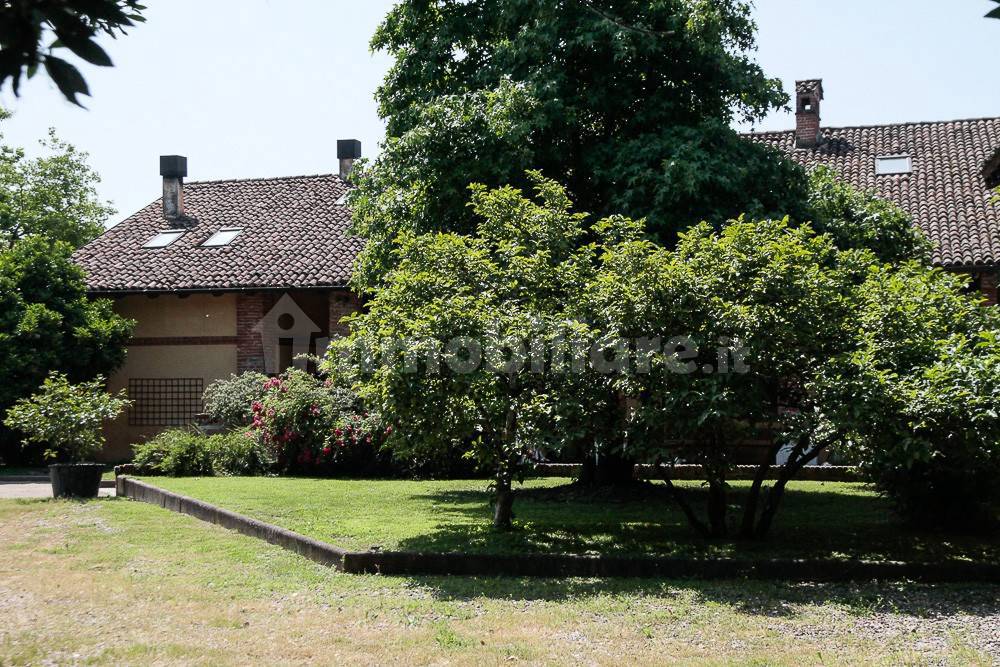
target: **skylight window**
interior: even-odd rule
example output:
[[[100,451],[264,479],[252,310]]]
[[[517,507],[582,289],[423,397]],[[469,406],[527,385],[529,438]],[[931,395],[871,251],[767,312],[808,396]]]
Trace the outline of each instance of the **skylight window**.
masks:
[[[163,248],[170,245],[184,234],[186,230],[168,230],[160,232],[149,240],[143,245],[143,248]]]
[[[912,172],[912,158],[908,155],[899,155],[895,156],[884,156],[876,158],[876,175],[908,174]]]
[[[202,245],[206,247],[215,247],[228,245],[242,232],[242,228],[226,228],[215,233],[205,241]]]

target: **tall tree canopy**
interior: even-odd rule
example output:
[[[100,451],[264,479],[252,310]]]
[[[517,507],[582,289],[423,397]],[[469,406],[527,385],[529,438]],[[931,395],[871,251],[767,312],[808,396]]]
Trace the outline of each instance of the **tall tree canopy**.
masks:
[[[63,241],[76,248],[95,238],[103,231],[105,221],[116,212],[109,203],[99,200],[95,186],[101,179],[87,163],[87,154],[62,141],[50,130],[48,138],[40,142],[47,153],[37,158],[28,158],[23,148],[0,144],[0,245],[7,245],[28,236],[39,235],[53,241]],[[8,115],[0,108],[0,122]]]
[[[753,121],[788,102],[778,80],[768,78],[748,55],[754,47],[755,28],[747,1],[691,2],[683,0],[403,0],[388,15],[372,39],[373,48],[389,52],[396,60],[376,97],[388,127],[383,155],[358,171],[359,188],[354,197],[356,231],[371,240],[360,263],[357,281],[360,288],[374,288],[391,264],[390,242],[400,231],[475,231],[474,216],[465,204],[464,187],[473,180],[493,187],[509,183],[523,186],[526,167],[560,176],[581,207],[599,216],[620,213],[647,218],[650,234],[671,243],[676,233],[704,219],[719,223],[736,214],[796,213],[805,189],[805,173],[772,149],[743,141],[729,126],[733,120]]]
[[[73,383],[113,371],[124,360],[124,347],[131,334],[132,322],[115,314],[109,299],[88,300],[83,271],[71,261],[72,251],[98,235],[113,209],[98,199],[94,185],[100,179],[87,163],[86,155],[51,135],[43,144],[50,151],[41,157],[28,159],[22,149],[0,145],[0,374],[5,379],[0,389],[0,416],[19,399],[32,395],[50,371],[65,373]],[[18,438],[0,426],[0,461],[13,462],[22,456]]]
[[[80,106],[77,95],[90,95],[85,79],[74,65],[52,54],[57,49],[63,48],[89,63],[100,66],[112,66],[112,60],[94,39],[101,32],[113,37],[140,22],[145,21],[140,12],[146,8],[136,0],[6,0],[0,4],[0,88],[10,79],[14,93],[18,94],[22,76],[33,77],[41,66],[67,99]]]

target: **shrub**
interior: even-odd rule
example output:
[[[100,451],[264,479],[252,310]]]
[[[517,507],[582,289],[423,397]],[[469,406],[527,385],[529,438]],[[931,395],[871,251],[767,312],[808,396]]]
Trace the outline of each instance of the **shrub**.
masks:
[[[214,474],[225,476],[242,476],[263,475],[269,473],[275,464],[269,452],[252,432],[233,431],[226,433],[213,435],[207,438]]]
[[[135,446],[134,462],[141,471],[172,476],[240,476],[263,475],[271,470],[273,463],[266,449],[260,446],[258,439],[245,432],[235,431],[208,436],[198,431],[181,429],[172,429],[159,434],[147,442]]]
[[[228,430],[250,425],[253,418],[251,407],[253,403],[261,400],[265,392],[264,386],[268,379],[267,375],[257,372],[249,371],[238,375],[233,373],[229,378],[216,380],[208,385],[204,392],[203,399],[205,411],[212,421],[224,425]]]
[[[376,434],[381,431],[376,418],[361,412],[355,394],[300,370],[291,369],[282,375],[266,381],[264,398],[253,405],[253,430],[275,459],[277,470],[281,472],[324,474],[355,472],[370,472],[378,466],[381,439]]]
[[[211,451],[209,445],[209,438],[195,431],[180,429],[173,429],[162,432],[147,442],[135,446],[134,462],[140,470],[166,475],[181,476],[211,476],[214,472]]]
[[[23,432],[26,436],[24,443],[44,444],[46,458],[82,461],[98,454],[105,444],[101,428],[104,420],[116,417],[128,404],[123,392],[113,396],[104,390],[104,378],[99,376],[91,381],[72,385],[64,374],[54,371],[44,381],[39,391],[29,398],[19,400],[8,412],[4,422],[7,427]]]
[[[882,493],[892,500],[903,517],[919,525],[964,530],[986,530],[992,525],[1000,498],[1000,413],[1000,310],[980,305],[980,298],[961,294],[964,277],[909,265],[896,269],[881,268],[872,272],[860,291],[859,348],[854,355],[830,366],[817,385],[827,394],[828,417],[846,431],[841,448],[866,471]]]

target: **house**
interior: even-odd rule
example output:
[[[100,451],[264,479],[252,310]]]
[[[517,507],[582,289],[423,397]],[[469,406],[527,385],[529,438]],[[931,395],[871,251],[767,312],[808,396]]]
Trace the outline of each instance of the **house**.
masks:
[[[997,304],[997,273],[1000,266],[1000,207],[993,189],[1000,185],[1000,118],[908,123],[824,129],[821,124],[820,111],[824,96],[822,79],[796,81],[795,95],[796,125],[795,130],[748,134],[747,138],[774,146],[806,168],[824,164],[836,171],[841,178],[859,188],[873,191],[905,209],[934,244],[933,263],[944,268],[971,274],[974,287],[982,291],[991,304]]]
[[[127,414],[108,426],[108,460],[129,458],[130,446],[168,427],[189,424],[202,409],[201,392],[210,381],[250,369],[274,374],[294,364],[302,352],[320,353],[330,337],[346,333],[340,319],[361,306],[347,285],[361,242],[348,233],[347,176],[360,152],[359,141],[338,141],[339,175],[184,183],[188,162],[178,155],[160,158],[164,195],[77,252],[74,260],[86,270],[89,293],[114,299],[118,312],[139,322],[124,366],[110,380],[111,390],[125,389],[134,403]],[[820,105],[825,97],[821,80],[805,80],[796,83],[796,128],[785,132],[751,133],[746,138],[774,146],[807,168],[824,164],[858,187],[872,190],[904,207],[935,245],[933,261],[944,268],[970,273],[976,286],[995,305],[1000,254],[1000,207],[990,189],[1000,184],[1000,118],[824,129],[820,122]]]
[[[347,287],[353,263],[362,242],[348,233],[350,217],[346,204],[347,177],[360,151],[359,141],[338,141],[339,174],[281,178],[187,182],[187,159],[176,155],[160,158],[164,197],[142,209],[76,252],[73,260],[86,271],[89,294],[113,299],[117,312],[138,322],[124,365],[108,380],[111,391],[126,390],[133,403],[127,413],[107,426],[106,460],[129,459],[131,446],[169,427],[190,424],[202,410],[202,391],[211,381],[250,369],[276,374],[294,363],[300,353],[321,353],[329,337],[346,333],[340,318],[360,308],[359,300]]]

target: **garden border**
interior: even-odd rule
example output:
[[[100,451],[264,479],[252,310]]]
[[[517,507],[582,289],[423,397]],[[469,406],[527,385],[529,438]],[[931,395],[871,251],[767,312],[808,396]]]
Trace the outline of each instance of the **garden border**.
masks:
[[[780,580],[825,582],[883,580],[908,580],[938,583],[1000,583],[1000,564],[959,562],[947,563],[921,563],[792,559],[774,560],[754,560],[595,556],[548,554],[502,555],[451,553],[437,554],[410,552],[359,552],[346,550],[258,520],[121,475],[117,480],[117,496],[150,503],[264,540],[341,571],[354,574],[569,577],[662,577],[667,578]]]

